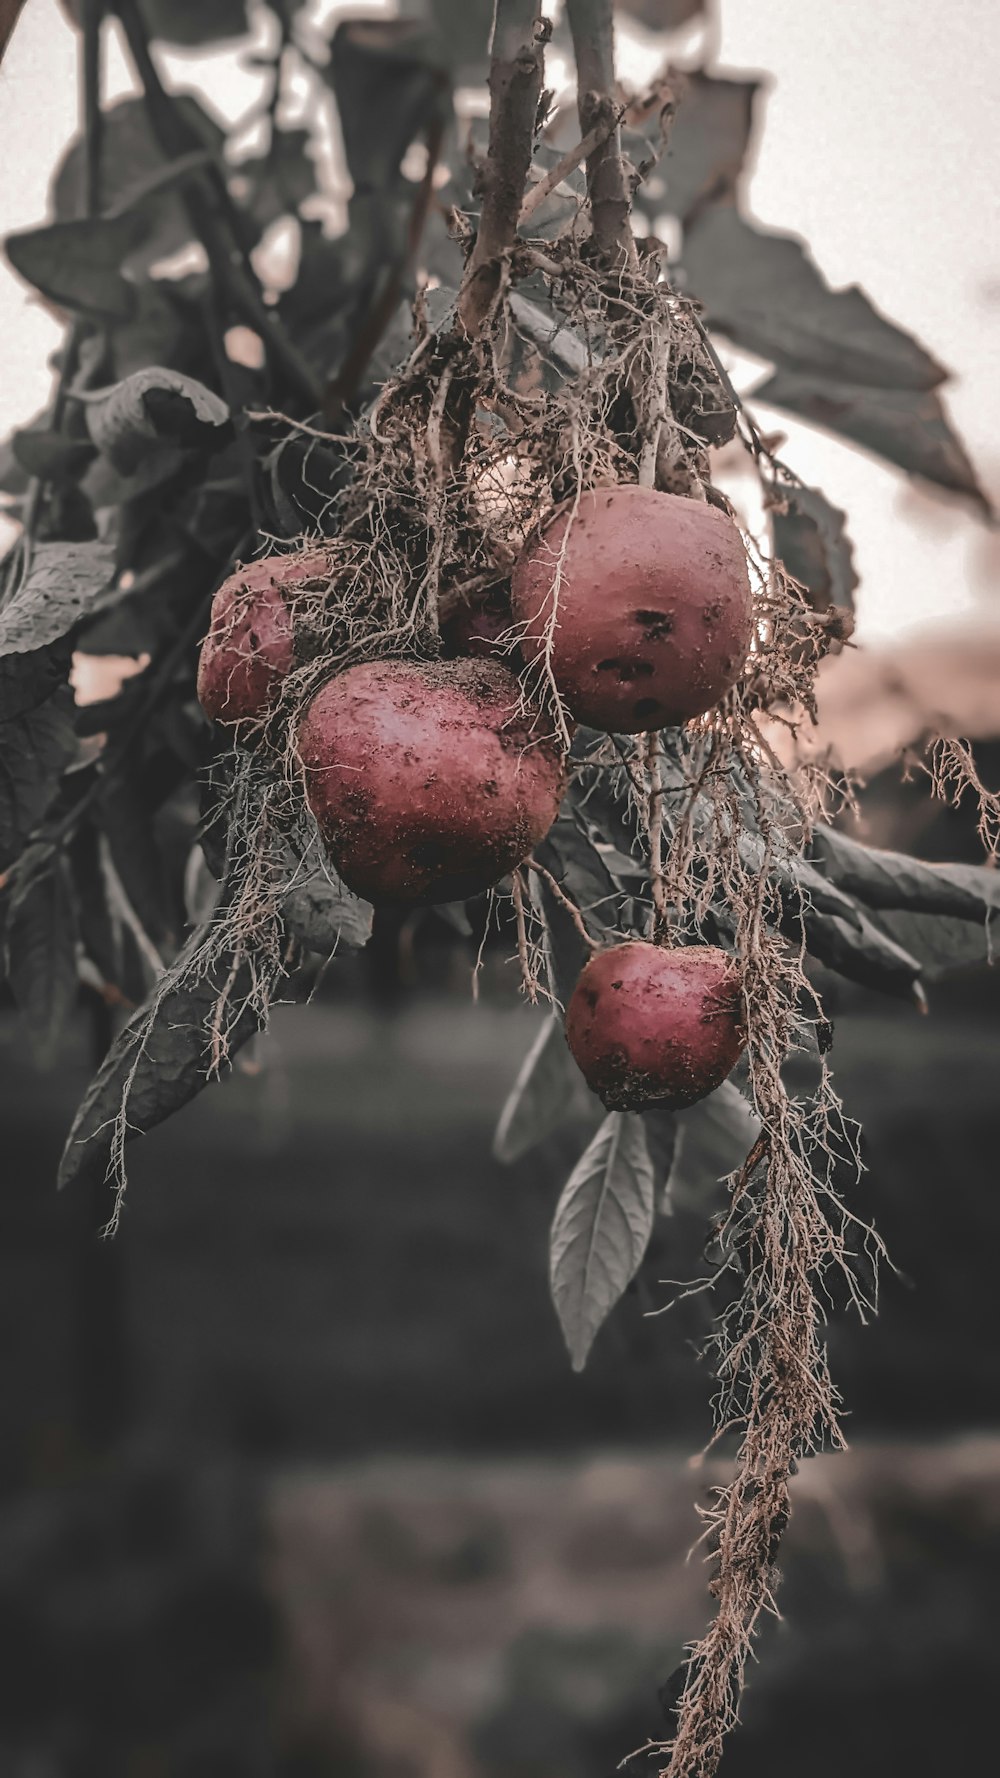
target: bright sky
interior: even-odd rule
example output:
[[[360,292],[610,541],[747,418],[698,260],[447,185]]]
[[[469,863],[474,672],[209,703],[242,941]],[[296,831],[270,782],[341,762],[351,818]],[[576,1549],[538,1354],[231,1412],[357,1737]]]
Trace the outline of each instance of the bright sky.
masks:
[[[996,71],[1000,63],[1000,9],[995,0],[956,0],[946,9],[896,0],[721,0],[720,68],[767,71],[772,83],[751,190],[752,209],[764,223],[803,234],[831,284],[859,282],[890,317],[911,329],[955,375],[948,402],[989,493],[1000,505],[1000,444],[996,417],[1000,384],[1000,158],[996,146]],[[1000,538],[944,497],[912,493],[903,476],[784,417],[764,416],[787,433],[784,458],[849,512],[862,584],[858,597],[860,638],[880,642],[902,630],[978,610],[996,620],[1000,607]],[[43,219],[49,173],[76,123],[76,40],[54,0],[29,0],[0,71],[0,136],[5,148],[0,228],[5,233]],[[0,265],[0,436],[31,417],[45,403],[51,383],[46,363],[60,330],[14,276]],[[219,61],[225,90],[213,84],[213,94],[233,116],[253,97],[256,81]],[[649,64],[642,32],[625,27],[619,48],[623,72],[641,79]],[[128,90],[126,71],[117,53],[108,68],[111,92]],[[167,65],[183,76],[184,58],[171,57]],[[328,16],[339,7],[326,0],[315,9]],[[756,368],[746,361],[744,385]]]

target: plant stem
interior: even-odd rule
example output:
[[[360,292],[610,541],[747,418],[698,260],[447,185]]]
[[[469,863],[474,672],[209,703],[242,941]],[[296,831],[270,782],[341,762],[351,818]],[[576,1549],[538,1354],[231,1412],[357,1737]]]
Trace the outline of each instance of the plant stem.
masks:
[[[549,29],[542,17],[540,0],[498,0],[489,78],[490,98],[489,148],[483,175],[482,207],[478,231],[458,298],[458,319],[467,336],[475,337],[488,316],[500,286],[504,258],[514,244],[531,161],[544,66],[544,46]]]
[[[581,128],[585,135],[609,122],[611,126],[586,161],[594,243],[599,257],[610,269],[621,271],[636,268],[637,256],[630,225],[631,194],[622,159],[615,90],[612,0],[567,0],[567,12],[578,75],[578,109]]]
[[[523,226],[561,182],[598,148],[604,143],[621,121],[624,108],[618,107],[612,117],[603,119],[590,130],[575,147],[569,150],[532,189],[523,201],[519,216],[519,224]]]

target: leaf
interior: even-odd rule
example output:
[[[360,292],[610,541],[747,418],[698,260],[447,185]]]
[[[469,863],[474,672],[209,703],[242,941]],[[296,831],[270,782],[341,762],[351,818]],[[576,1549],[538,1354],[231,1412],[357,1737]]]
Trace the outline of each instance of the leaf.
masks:
[[[567,1046],[562,1018],[553,1013],[544,1022],[524,1060],[500,1116],[493,1140],[493,1153],[496,1159],[507,1164],[515,1163],[561,1124],[571,1110],[577,1095],[577,1082],[581,1080]]]
[[[814,830],[812,856],[839,888],[874,909],[904,909],[922,913],[947,915],[984,924],[1000,907],[1000,871],[986,865],[929,863],[904,854],[869,847],[832,828],[820,827]]]
[[[6,870],[21,853],[30,835],[53,801],[64,769],[75,753],[76,741],[72,723],[73,699],[68,686],[61,686],[54,696],[30,711],[3,721],[0,725],[0,870]]]
[[[187,47],[196,47],[213,41],[245,35],[249,28],[246,10],[246,0],[138,0],[140,11],[150,37]]]
[[[385,190],[395,183],[406,150],[433,118],[445,116],[449,84],[443,63],[436,59],[443,47],[433,34],[411,19],[359,19],[342,22],[334,33],[327,76],[336,98],[346,160],[356,194]]]
[[[654,1183],[659,1209],[664,1210],[674,1166],[680,1150],[680,1128],[676,1111],[650,1110],[641,1113],[645,1130],[647,1146],[654,1172]]]
[[[635,1113],[609,1113],[570,1175],[557,1204],[550,1239],[550,1287],[575,1372],[582,1370],[596,1333],[638,1269],[650,1238],[654,1216],[654,1174],[642,1118]]]
[[[761,1131],[761,1122],[739,1088],[730,1079],[694,1106],[677,1114],[678,1138],[674,1166],[666,1189],[671,1204],[686,1208],[711,1208],[714,1187],[741,1166]]]
[[[813,838],[813,856],[837,884],[873,910],[873,926],[888,940],[904,947],[930,976],[939,976],[951,969],[994,960],[994,922],[1000,906],[1000,871],[986,866],[959,864],[931,864],[905,855],[866,847],[833,829],[817,828]]]
[[[775,553],[793,579],[806,589],[812,609],[820,613],[834,605],[854,609],[853,595],[858,583],[851,543],[845,529],[846,515],[834,506],[817,490],[804,487],[782,488],[780,493],[786,509],[771,512]]]
[[[429,27],[427,57],[448,69],[456,85],[473,85],[485,82],[489,63],[488,51],[494,16],[494,0],[403,0],[399,9],[402,17],[421,21]]]
[[[761,81],[721,79],[696,71],[684,75],[675,117],[670,125],[665,152],[652,191],[671,214],[686,222],[707,203],[732,199],[741,176],[753,133],[754,109]]]
[[[947,374],[916,340],[882,316],[858,286],[832,291],[797,237],[762,231],[743,218],[732,205],[719,205],[704,211],[685,235],[682,259],[690,291],[705,307],[709,324],[746,349],[799,376],[925,394],[940,383]]]
[[[127,1140],[146,1133],[196,1096],[213,1076],[211,1027],[223,995],[226,1051],[230,1057],[264,1026],[251,990],[250,970],[245,962],[235,966],[229,957],[205,961],[209,925],[195,930],[146,1003],[122,1029],[90,1084],[76,1113],[59,1167],[58,1184],[61,1189],[83,1174],[94,1177],[106,1171],[113,1157],[115,1124],[121,1117],[127,1125]]]
[[[127,264],[137,272],[180,249],[194,237],[191,223],[181,195],[172,187],[149,193],[149,184],[163,174],[169,162],[150,129],[145,102],[140,98],[127,98],[103,111],[100,154],[100,187],[103,212],[113,212],[115,221],[142,220],[142,231],[129,250]],[[80,136],[69,144],[52,182],[51,197],[54,214],[62,221],[85,216],[84,152]],[[202,146],[214,157],[222,157],[225,134],[191,94],[175,95],[173,102],[192,139],[192,150]],[[119,215],[135,202],[137,213],[130,218]]]
[[[350,891],[328,863],[308,873],[288,890],[282,902],[282,913],[291,934],[309,950],[329,957],[341,948],[362,949],[371,937],[373,914],[372,905]]]
[[[128,320],[135,308],[135,291],[119,268],[147,231],[147,219],[135,212],[119,216],[59,222],[7,236],[5,243],[7,257],[18,274],[59,308],[81,313],[105,322]]]
[[[942,401],[935,392],[853,385],[781,370],[752,391],[751,400],[787,411],[811,424],[839,434],[907,472],[947,490],[969,497],[988,518],[992,510],[962,445],[950,426]]]
[[[919,961],[924,979],[936,980],[958,969],[971,968],[996,961],[997,953],[992,921],[984,921],[981,925],[951,916],[924,914],[906,909],[873,911],[870,922],[888,940],[901,946]]]
[[[150,486],[149,475],[161,467],[169,475],[178,462],[178,452],[203,446],[209,449],[222,442],[220,431],[230,419],[226,402],[196,379],[156,365],[136,372],[111,387],[88,394],[85,409],[86,425],[93,441],[120,475],[128,478],[143,470],[143,487]]]
[[[114,577],[114,549],[96,541],[77,543],[46,543],[33,546],[28,575],[0,612],[0,658],[32,653],[68,634],[87,614]]]
[[[593,361],[592,351],[576,330],[550,307],[531,300],[515,290],[509,300],[509,310],[516,324],[545,357],[563,367],[557,383],[564,383],[566,370],[572,375],[582,374]]]
[[[80,473],[93,458],[93,447],[86,439],[72,438],[62,432],[43,427],[19,429],[12,434],[11,445],[15,459],[29,474],[51,482],[75,481]]]
[[[9,986],[23,1016],[34,1058],[42,1068],[52,1066],[77,998],[76,921],[70,876],[65,859],[60,856],[16,891],[9,911],[6,934]]]
[[[99,817],[107,849],[105,869],[114,875],[117,900],[141,947],[149,952],[154,972],[163,966],[158,953],[176,948],[176,923],[171,914],[168,878],[155,824],[157,798],[150,791],[146,775],[140,775],[141,759],[132,759],[103,783],[98,802]]]
[[[575,811],[578,794],[571,790],[565,798],[560,814],[544,840],[535,850],[534,856],[553,876],[580,911],[592,936],[599,937],[618,926],[617,913],[623,892],[612,876],[605,859],[599,851]]]
[[[616,9],[634,18],[650,30],[672,31],[684,26],[703,12],[705,0],[615,0]]]
[[[851,981],[889,995],[919,1003],[919,989],[922,967],[918,959],[864,916],[848,921],[839,916],[820,914],[805,919],[807,949],[812,957]],[[794,920],[781,927],[793,940],[796,935]]]
[[[301,129],[287,130],[274,129],[266,154],[240,161],[234,169],[230,184],[253,214],[262,230],[283,215],[297,213],[298,209],[315,191],[317,186],[315,165],[309,152],[311,137],[309,132]]]

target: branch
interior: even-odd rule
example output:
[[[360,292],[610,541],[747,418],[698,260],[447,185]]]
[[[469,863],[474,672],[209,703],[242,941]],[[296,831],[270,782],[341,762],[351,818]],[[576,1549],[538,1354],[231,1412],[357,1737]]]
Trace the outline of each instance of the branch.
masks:
[[[525,198],[520,210],[519,225],[523,226],[561,182],[597,149],[603,145],[620,123],[625,108],[618,107],[612,117],[601,119],[575,147],[568,151],[532,189]]]
[[[607,134],[586,160],[594,243],[600,258],[609,268],[620,271],[637,267],[637,256],[630,226],[631,195],[622,159],[615,90],[612,0],[567,0],[567,11],[578,75],[578,108],[581,130],[586,134],[604,124],[610,124]]]
[[[488,155],[483,173],[482,207],[476,240],[464,276],[457,304],[460,324],[470,338],[478,332],[489,313],[501,282],[503,258],[514,245],[532,154],[537,113],[542,90],[545,45],[549,29],[541,14],[541,0],[497,0],[489,83],[491,99]]]

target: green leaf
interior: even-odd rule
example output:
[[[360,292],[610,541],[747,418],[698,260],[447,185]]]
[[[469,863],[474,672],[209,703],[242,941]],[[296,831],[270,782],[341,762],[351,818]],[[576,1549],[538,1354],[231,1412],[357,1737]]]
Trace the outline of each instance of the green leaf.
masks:
[[[636,19],[649,30],[673,31],[685,25],[700,15],[704,9],[705,0],[615,0],[616,7],[623,13]]]
[[[569,1178],[557,1204],[550,1239],[550,1287],[575,1372],[583,1369],[596,1333],[638,1269],[651,1234],[655,1210],[654,1172],[642,1118],[635,1113],[611,1113],[605,1118]]]
[[[54,1062],[78,993],[78,975],[76,951],[77,928],[71,881],[66,861],[61,855],[16,890],[9,911],[6,932],[9,985],[24,1019],[31,1049],[39,1066],[48,1067]]]
[[[105,321],[128,320],[135,308],[135,289],[122,275],[120,266],[147,232],[147,219],[135,212],[114,217],[58,222],[7,236],[5,247],[10,263],[21,276],[58,307]]]
[[[6,870],[20,854],[37,824],[44,816],[56,794],[63,770],[75,754],[76,740],[73,728],[73,698],[68,686],[61,686],[54,696],[28,712],[3,720],[0,724],[0,870]]]
[[[677,1114],[678,1138],[673,1167],[666,1189],[666,1196],[673,1207],[710,1209],[718,1196],[716,1189],[719,1183],[741,1166],[760,1133],[762,1123],[734,1081],[726,1081],[710,1095],[692,1107]]]
[[[221,441],[220,429],[228,423],[229,409],[222,399],[196,379],[156,365],[136,372],[111,387],[88,394],[85,406],[86,426],[95,445],[106,455],[116,472],[127,479],[139,475],[144,489],[173,472],[184,450],[202,447],[211,450]]]
[[[194,238],[191,223],[181,195],[173,188],[149,190],[167,170],[168,162],[150,128],[147,109],[141,97],[121,100],[104,111],[100,153],[100,186],[102,209],[115,223],[142,223],[141,233],[126,252],[130,269],[139,271],[178,250]],[[79,219],[85,215],[85,180],[82,138],[75,137],[67,149],[52,182],[51,195],[54,212],[59,220]],[[226,135],[194,97],[184,93],[173,100],[192,137],[192,149],[203,146],[214,157],[221,157]],[[121,215],[134,203],[137,210],[129,216]],[[188,164],[190,155],[177,157]]]
[[[241,194],[245,183],[246,190],[245,203],[262,229],[283,215],[297,213],[299,206],[316,191],[317,186],[315,165],[309,151],[312,136],[306,129],[274,130],[266,155],[240,161],[233,171],[230,184]]]
[[[472,85],[484,82],[488,71],[488,50],[494,15],[494,0],[401,0],[400,15],[424,25],[428,33],[426,54],[432,62],[447,68],[456,84]]]
[[[245,0],[138,0],[140,11],[149,34],[153,38],[192,48],[223,39],[245,35],[249,29]]]
[[[995,963],[998,954],[993,920],[985,920],[980,924],[958,917],[900,909],[873,911],[870,922],[888,940],[901,946],[919,961],[924,979],[933,981],[959,969]]]
[[[762,84],[756,80],[721,79],[697,71],[684,75],[677,111],[668,131],[666,150],[651,189],[667,211],[686,222],[707,203],[732,199],[741,177],[753,133],[755,103]]]
[[[213,1076],[212,1027],[221,1010],[226,1050],[230,1057],[263,1027],[246,962],[236,964],[228,957],[204,961],[208,926],[196,930],[143,1006],[120,1032],[89,1086],[74,1119],[59,1168],[58,1183],[61,1189],[83,1174],[94,1177],[106,1172],[114,1157],[116,1125],[128,1141],[149,1131],[197,1095]]]
[[[686,232],[682,258],[690,291],[706,307],[708,323],[746,350],[770,360],[782,371],[886,390],[925,394],[943,381],[946,373],[918,342],[880,314],[857,285],[833,292],[797,237],[762,231],[743,218],[731,204],[708,208]]]
[[[114,577],[114,550],[107,545],[94,541],[78,543],[46,543],[34,545],[27,575],[0,612],[0,659],[32,653],[68,634],[88,613]]]
[[[373,906],[347,888],[328,862],[304,874],[291,886],[283,898],[282,913],[291,935],[308,949],[325,956],[331,956],[340,949],[360,949],[366,945],[371,935],[373,918]]]
[[[938,393],[902,388],[880,388],[796,374],[783,369],[753,390],[751,400],[784,410],[809,423],[843,436],[914,476],[971,499],[986,517],[992,511],[962,444],[951,427]]]
[[[867,846],[834,829],[820,826],[813,835],[812,857],[840,889],[877,910],[908,910],[921,913],[946,915],[985,924],[1000,907],[1000,870],[984,865],[929,863],[904,854]]]
[[[921,1004],[920,980],[922,971],[920,960],[864,916],[849,921],[836,915],[814,914],[804,919],[807,948],[811,956],[847,979],[874,990],[915,1003]],[[792,916],[781,926],[790,938],[796,937],[796,923]]]
[[[327,75],[336,99],[348,169],[357,194],[385,190],[396,182],[405,151],[435,117],[443,119],[448,107],[449,82],[438,39],[418,22],[407,19],[351,19],[340,24],[334,33]]]
[[[680,1128],[677,1112],[662,1110],[650,1110],[641,1113],[645,1130],[647,1146],[653,1168],[655,1190],[658,1208],[662,1211],[667,1207],[670,1183],[680,1148]]]
[[[561,1017],[554,1013],[546,1018],[523,1062],[499,1119],[493,1141],[493,1155],[501,1162],[512,1164],[537,1145],[564,1121],[577,1101],[578,1083],[582,1081],[568,1049]]]
[[[806,589],[811,607],[818,612],[837,606],[853,609],[853,595],[858,583],[850,539],[846,531],[846,515],[834,506],[817,490],[805,487],[782,488],[778,490],[786,510],[773,509],[772,520],[775,553],[793,579]]]
[[[902,854],[869,848],[832,829],[818,828],[813,836],[813,857],[837,885],[865,904],[872,914],[872,924],[887,940],[900,945],[917,960],[928,977],[940,976],[951,969],[994,960],[994,925],[1000,906],[1000,871],[986,866],[928,863]]]
[[[32,427],[15,431],[10,439],[15,460],[31,475],[53,483],[74,482],[93,458],[94,448],[86,439],[72,438],[62,432],[43,427]]]
[[[535,850],[535,857],[553,876],[580,911],[592,936],[599,938],[619,925],[617,917],[622,891],[576,812],[577,798],[572,790],[565,797],[560,814],[544,840]]]

